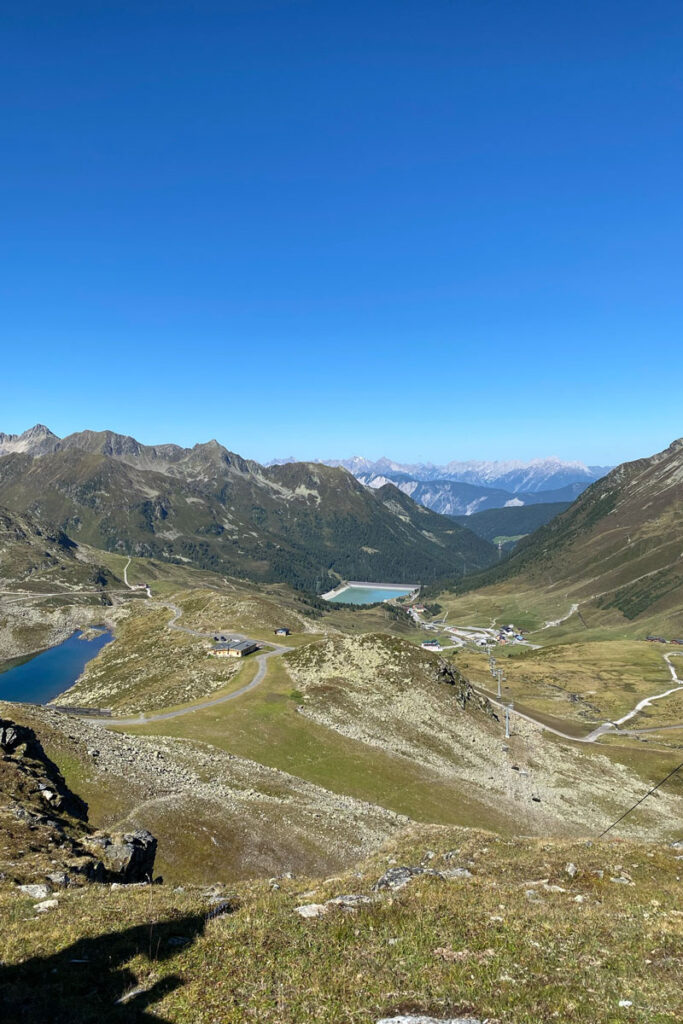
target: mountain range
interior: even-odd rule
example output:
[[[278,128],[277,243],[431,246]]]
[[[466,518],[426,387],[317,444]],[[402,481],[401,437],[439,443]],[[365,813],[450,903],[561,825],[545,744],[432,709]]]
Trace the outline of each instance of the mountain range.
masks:
[[[368,487],[379,488],[388,483],[393,484],[420,504],[442,514],[452,516],[470,516],[486,510],[511,508],[573,501],[588,485],[577,481],[554,490],[515,493],[498,488],[491,488],[464,482],[445,480],[419,481],[397,472],[392,478],[385,475],[361,474],[356,478]]]
[[[538,459],[528,462],[513,461],[479,462],[451,462],[443,466],[428,464],[401,464],[385,458],[374,461],[358,456],[340,460],[321,460],[323,464],[345,468],[368,487],[377,488],[392,483],[420,504],[442,514],[456,517],[469,516],[481,511],[544,504],[570,503],[588,486],[607,472],[610,467],[587,466],[579,462],[564,462],[556,458]],[[545,513],[537,513],[535,521],[547,523],[558,510],[549,510]],[[294,459],[275,460],[271,465],[287,464]],[[513,528],[505,529],[501,533],[513,534]]]
[[[30,514],[13,512],[0,506],[0,573],[4,585],[17,583],[22,584],[33,577],[47,574],[61,586],[76,587],[88,585],[101,588],[113,580],[112,574],[103,567],[83,556],[78,547],[62,530],[50,528]]]
[[[403,464],[384,457],[377,460],[369,460],[361,455],[344,459],[316,459],[327,465],[345,468],[358,478],[370,478],[383,477],[394,480],[398,477],[418,481],[452,481],[471,484],[479,487],[499,489],[514,494],[521,493],[541,493],[547,491],[556,491],[569,485],[579,483],[586,486],[605,474],[612,466],[588,466],[578,461],[563,461],[556,457],[540,458],[529,461],[512,460],[504,461],[452,461],[444,465],[436,465],[431,463]],[[273,460],[272,464],[280,464],[296,460],[291,459]],[[564,500],[560,496],[551,500]]]
[[[0,434],[0,504],[17,513],[28,513],[55,525],[73,539],[102,549],[186,563],[257,581],[280,581],[320,593],[344,578],[416,583],[485,568],[498,556],[494,546],[457,523],[418,504],[390,482],[371,490],[344,470],[315,463],[295,463],[266,467],[231,452],[214,440],[187,449],[173,444],[143,445],[131,437],[108,431],[80,431],[62,439],[40,424],[20,435]]]

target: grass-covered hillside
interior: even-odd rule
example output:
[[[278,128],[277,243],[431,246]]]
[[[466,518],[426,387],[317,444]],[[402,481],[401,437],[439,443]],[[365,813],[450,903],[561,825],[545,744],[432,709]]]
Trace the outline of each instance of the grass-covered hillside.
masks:
[[[656,456],[621,465],[588,488],[566,511],[519,543],[511,557],[497,566],[463,581],[455,581],[444,595],[451,612],[491,616],[532,628],[576,614],[582,616],[581,628],[606,628],[642,638],[650,632],[663,633],[670,639],[683,636],[683,441],[678,441]]]
[[[29,511],[56,523],[76,540],[107,550],[159,558],[261,581],[283,581],[314,592],[323,592],[341,578],[418,583],[485,567],[493,561],[496,549],[462,526],[419,505],[390,484],[376,491],[363,486],[345,470],[304,463],[267,467],[240,458],[213,441],[187,450],[171,446],[144,446],[119,434],[85,432],[52,442],[52,449],[35,456],[29,449],[0,456],[0,501],[18,513]]]
[[[597,831],[620,813],[628,799],[638,800],[645,782],[655,782],[667,758],[645,748],[638,757],[632,751],[569,743],[522,719],[516,720],[510,740],[505,740],[501,713],[474,693],[465,679],[410,639],[388,634],[297,635],[291,638],[292,652],[271,657],[261,683],[235,700],[223,699],[255,678],[259,662],[248,659],[222,690],[212,691],[208,673],[205,693],[218,703],[196,707],[198,695],[186,698],[176,718],[153,718],[164,701],[150,694],[147,721],[125,725],[125,733],[137,737],[165,737],[213,747],[287,773],[339,795],[363,801],[424,822],[483,824],[507,833],[576,835],[587,828]],[[90,679],[121,679],[123,700],[131,692],[122,673],[128,664],[132,679],[140,675],[144,660],[126,660],[127,649],[146,657],[137,641],[122,633],[119,652],[114,644],[95,660],[74,692],[80,704],[86,697]],[[624,824],[628,836],[657,837],[669,834],[680,814],[680,800],[673,786],[655,803],[647,803]],[[158,633],[155,665],[163,662],[164,636]],[[169,689],[165,706],[176,704],[176,692]],[[167,651],[176,651],[173,639]]]
[[[120,582],[103,565],[95,563],[90,552],[83,552],[75,542],[60,529],[49,524],[28,513],[19,513],[0,506],[0,590],[4,593],[8,591],[27,591],[35,593],[83,588],[101,589]]]
[[[34,913],[35,900],[17,891],[6,878],[0,885],[0,999],[9,1021],[81,1024],[158,1020],[189,1024],[369,1024],[404,1013],[503,1024],[618,1024],[674,1024],[682,1013],[680,982],[682,928],[678,851],[666,845],[501,838],[485,832],[434,826],[413,828],[392,839],[368,859],[330,877],[298,877],[223,885],[218,875],[213,886],[65,889],[54,894],[56,905],[43,915]],[[391,869],[400,888],[390,889]]]
[[[138,736],[107,730],[85,718],[71,718],[55,711],[0,703],[0,714],[35,732],[49,761],[60,768],[67,786],[80,797],[91,827],[111,831],[147,829],[159,840],[155,871],[171,885],[272,876],[290,872],[301,874],[332,873],[369,853],[408,822],[406,815],[312,782],[249,757],[235,754],[206,739]],[[25,825],[15,844],[3,847],[4,866],[23,871],[20,881],[42,881],[56,853]],[[16,788],[2,787],[3,806],[25,800]],[[34,782],[34,802],[40,805],[40,794]],[[29,864],[34,849],[37,862]],[[34,877],[25,877],[32,866]]]
[[[0,507],[0,660],[30,653],[65,639],[79,626],[101,621],[116,597],[125,587],[98,552],[77,544],[61,530],[30,514],[14,512]]]
[[[683,689],[675,682],[681,648],[644,643],[645,631],[674,631],[681,610],[675,590],[631,618],[611,601],[648,556],[656,580],[679,525],[677,448],[613,478],[611,511],[599,515],[583,504],[544,527],[558,543],[479,589],[442,590],[418,622],[399,604],[354,608],[331,605],[277,577],[261,583],[223,571],[212,572],[168,549],[147,557],[91,549],[10,512],[6,517],[3,634],[16,644],[92,622],[97,611],[116,634],[60,701],[114,709],[106,722],[30,705],[2,705],[1,716],[35,732],[39,747],[3,732],[0,780],[0,1005],[7,1019],[32,1024],[164,1020],[181,1024],[373,1024],[404,1013],[495,1024],[668,1023],[680,1019],[681,773],[647,795],[679,763]],[[325,467],[282,467],[272,474],[213,448],[197,452],[166,446],[145,450],[130,439],[92,436],[71,445],[41,435],[41,458],[14,449],[0,459],[0,476],[10,467],[18,495],[39,464],[106,468],[108,493],[93,489],[82,523],[136,523],[129,496],[113,502],[110,484],[126,477],[133,488],[181,481],[166,518],[175,516],[176,500],[199,506],[216,482],[216,460],[249,488],[280,488],[250,541],[243,521],[235,534],[239,551],[269,553],[270,514],[314,527],[317,547],[282,536],[281,557],[303,549],[313,561],[335,536],[351,558],[353,517],[359,509],[384,508],[372,521],[416,557],[448,549],[447,532],[417,530],[413,503],[394,488],[335,492]],[[465,632],[455,640],[446,626],[498,622],[526,628],[530,644],[499,644],[495,654],[505,673],[503,696],[515,704],[508,738],[485,654]],[[149,831],[158,844],[153,876],[164,883],[122,887],[97,858],[119,863],[123,850]],[[213,660],[207,652],[218,631],[253,636],[263,648],[241,662]],[[616,730],[582,743],[595,727],[630,711],[638,701],[670,689],[672,694],[639,712],[653,733]],[[437,655],[420,647],[428,624],[447,646]],[[63,485],[56,479],[41,492],[46,506]],[[340,516],[332,494],[350,496]],[[100,563],[104,583],[88,577]]]

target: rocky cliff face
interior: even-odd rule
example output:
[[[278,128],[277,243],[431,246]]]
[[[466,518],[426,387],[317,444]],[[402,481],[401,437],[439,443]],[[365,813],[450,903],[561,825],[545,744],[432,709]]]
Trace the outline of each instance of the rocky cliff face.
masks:
[[[146,830],[111,835],[91,829],[87,822],[87,805],[69,789],[57,766],[48,758],[33,730],[0,718],[0,875],[21,884],[39,887],[43,896],[53,889],[95,882],[115,881],[125,883],[152,881],[157,840]]]

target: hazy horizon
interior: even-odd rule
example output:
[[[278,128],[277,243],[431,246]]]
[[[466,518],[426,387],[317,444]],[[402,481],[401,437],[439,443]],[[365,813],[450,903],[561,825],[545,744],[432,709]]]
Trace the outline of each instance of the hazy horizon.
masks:
[[[97,432],[109,430],[118,434],[132,437],[141,444],[149,445],[174,444],[187,448],[214,440],[229,450],[244,457],[264,464],[292,459],[303,462],[317,462],[349,460],[355,458],[364,458],[374,463],[386,458],[401,465],[430,465],[442,467],[450,463],[504,463],[517,462],[525,464],[556,460],[566,463],[579,463],[588,467],[608,468],[623,462],[655,454],[655,450],[651,452],[635,452],[620,460],[600,460],[594,461],[583,458],[578,454],[563,456],[556,452],[538,453],[527,456],[493,454],[489,456],[462,454],[456,452],[441,459],[436,459],[428,454],[402,457],[391,452],[381,452],[376,455],[372,449],[353,451],[312,453],[308,451],[301,454],[277,452],[260,457],[247,450],[241,450],[220,436],[193,437],[179,441],[176,436],[163,437],[151,435],[142,436],[127,429],[116,429],[110,426],[79,425],[71,429],[57,430],[53,424],[39,420],[15,429],[9,429],[5,423],[0,423],[0,433],[10,434],[18,436],[38,425],[44,426],[59,437],[63,437],[86,430],[92,430]],[[678,438],[672,438],[656,450],[663,450]]]

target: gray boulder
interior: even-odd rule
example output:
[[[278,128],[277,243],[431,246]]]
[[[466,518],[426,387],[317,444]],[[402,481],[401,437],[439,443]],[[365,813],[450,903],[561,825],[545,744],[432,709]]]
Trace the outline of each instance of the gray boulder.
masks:
[[[456,867],[455,868],[447,869],[441,872],[441,877],[448,879],[471,878],[473,873],[466,868]]]
[[[43,900],[49,897],[51,890],[49,886],[45,884],[25,884],[18,887],[20,891],[34,899],[39,899]]]
[[[157,839],[146,830],[140,829],[130,833],[117,833],[109,834],[97,833],[82,844],[99,860],[102,867],[102,881],[116,881],[126,884],[152,881],[157,845]]]
[[[443,879],[443,874],[435,870],[422,867],[423,866],[400,866],[388,869],[378,880],[372,887],[373,891],[389,890],[394,891],[401,889],[406,885],[415,877],[422,875],[427,875],[437,877]]]
[[[53,898],[54,899],[48,899],[35,904],[34,909],[35,913],[44,913],[49,911],[58,907],[58,900]]]

